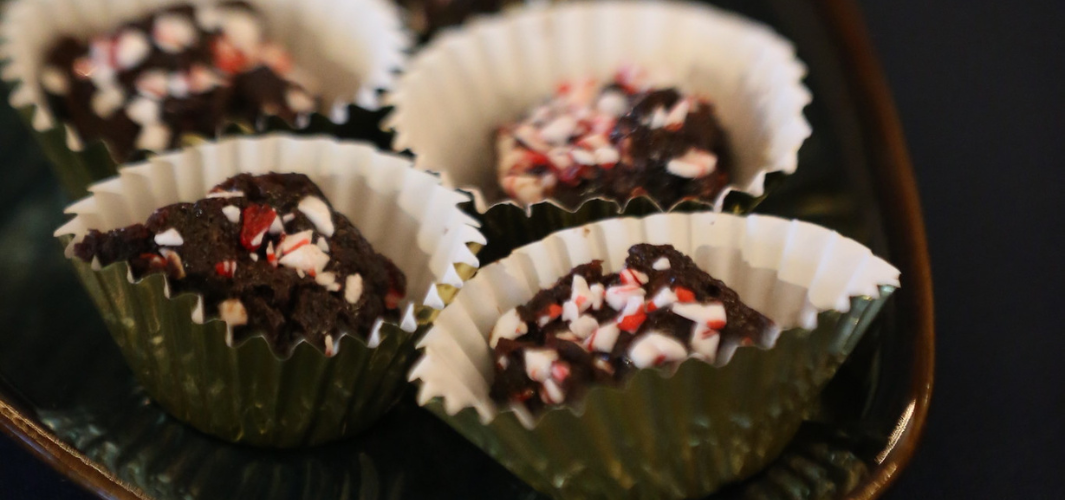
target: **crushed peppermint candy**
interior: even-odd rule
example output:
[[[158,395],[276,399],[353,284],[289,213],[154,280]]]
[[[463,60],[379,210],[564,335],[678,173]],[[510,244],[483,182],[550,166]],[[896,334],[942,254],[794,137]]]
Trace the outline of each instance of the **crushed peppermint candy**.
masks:
[[[491,388],[492,397],[501,403],[522,404],[532,411],[578,398],[593,384],[619,385],[637,369],[665,366],[669,368],[690,357],[714,364],[724,341],[743,346],[775,339],[775,325],[767,318],[742,303],[735,292],[697,267],[691,259],[667,245],[638,244],[630,248],[624,268],[613,274],[604,274],[600,260],[578,266],[553,286],[538,293],[530,302],[502,313],[488,339],[496,360],[496,377]]]
[[[42,89],[51,96],[56,116],[72,125],[82,140],[105,139],[117,162],[139,159],[138,150],[159,151],[177,147],[184,136],[214,137],[227,122],[258,124],[266,115],[276,115],[291,123],[305,123],[322,101],[309,87],[316,84],[301,67],[297,67],[287,49],[265,37],[266,20],[253,6],[241,1],[225,1],[215,5],[190,4],[169,6],[137,19],[130,19],[112,32],[94,34],[87,41],[68,36],[60,37],[47,53],[39,75]]]
[[[262,175],[240,174],[213,188],[208,196],[195,203],[179,203],[160,208],[144,223],[106,232],[90,231],[75,247],[75,255],[100,267],[119,261],[127,261],[133,281],[155,272],[165,274],[173,294],[194,292],[203,298],[199,316],[201,320],[219,318],[226,322],[234,343],[261,332],[280,354],[289,351],[297,340],[305,339],[328,353],[334,352],[342,335],[348,331],[369,336],[378,318],[399,321],[398,304],[405,292],[405,276],[386,258],[374,252],[345,215],[333,211],[319,189],[305,175],[272,173]],[[279,212],[298,213],[282,226]],[[307,212],[296,208],[310,199],[315,207]],[[329,222],[330,235],[323,234],[324,220]],[[276,223],[281,230],[271,232]]]
[[[622,202],[646,194],[661,205],[670,206],[687,199],[712,201],[728,182],[728,157],[725,136],[715,115],[714,105],[707,99],[683,94],[675,88],[655,84],[670,79],[631,65],[621,67],[611,80],[603,81],[587,78],[560,83],[554,96],[530,110],[520,121],[499,127],[496,137],[497,172],[500,185],[509,197],[525,205],[549,199],[574,208],[587,199],[601,197]]]

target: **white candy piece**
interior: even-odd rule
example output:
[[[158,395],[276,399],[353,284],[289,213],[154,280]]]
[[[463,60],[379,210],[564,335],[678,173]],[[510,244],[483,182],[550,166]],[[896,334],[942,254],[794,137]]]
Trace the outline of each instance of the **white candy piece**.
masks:
[[[152,34],[155,44],[162,50],[169,53],[177,53],[192,45],[196,41],[197,33],[195,28],[187,17],[176,14],[164,14],[156,18],[153,27]]]
[[[636,284],[646,284],[649,280],[647,275],[637,270],[625,268],[619,274],[622,282],[627,285]]]
[[[527,147],[535,151],[544,152],[550,150],[550,145],[542,139],[539,131],[535,128],[527,124],[521,124],[513,132],[514,137]]]
[[[237,207],[233,205],[228,205],[222,208],[222,212],[230,222],[235,224],[239,222],[241,217],[241,210]]]
[[[206,5],[202,5],[195,9],[195,16],[197,24],[206,31],[215,31],[221,27],[222,19],[222,15],[218,8]]]
[[[650,119],[649,126],[652,129],[656,129],[664,127],[666,125],[668,116],[664,108],[660,106],[655,108],[652,115]]]
[[[240,300],[234,298],[225,300],[219,304],[219,311],[220,317],[230,327],[243,325],[247,323],[248,318],[246,310],[244,306]]]
[[[541,399],[548,404],[557,404],[563,402],[565,399],[565,394],[561,387],[552,379],[548,379],[543,384],[544,391],[541,394]]]
[[[243,9],[227,9],[222,16],[222,30],[235,47],[245,53],[255,53],[262,40],[262,28],[257,18],[249,12]]]
[[[579,302],[578,298],[582,297],[584,298],[583,303],[578,306],[580,312],[583,312],[591,306],[591,293],[586,279],[580,275],[574,275],[571,286],[571,295],[570,299],[575,302]]]
[[[663,256],[658,259],[652,264],[652,268],[659,271],[668,270],[671,268],[671,264],[668,258]]]
[[[521,320],[516,307],[503,314],[497,321],[490,335],[490,345],[493,349],[497,344],[499,340],[504,338],[513,340],[527,333],[529,328],[526,323]]]
[[[577,123],[573,117],[568,115],[564,115],[557,118],[545,126],[540,131],[540,137],[546,142],[557,145],[562,145],[567,142],[575,130]]]
[[[143,126],[152,124],[159,123],[161,119],[161,105],[159,101],[142,96],[138,96],[133,98],[126,107],[126,114],[132,121]]]
[[[608,146],[604,146],[595,150],[595,160],[597,164],[602,165],[616,164],[620,159],[619,153],[614,147]]]
[[[170,96],[177,98],[187,98],[190,90],[190,86],[186,77],[180,73],[170,73],[167,85],[167,91]]]
[[[245,196],[244,192],[240,191],[218,191],[214,192],[210,192],[205,196],[209,199],[216,198],[226,198],[243,197]]]
[[[335,230],[331,212],[327,204],[321,199],[315,196],[307,196],[300,201],[298,205],[298,210],[304,214],[315,226],[319,232],[328,237],[332,236]]]
[[[168,79],[166,74],[159,70],[149,70],[138,76],[134,86],[140,94],[150,98],[161,99],[166,95],[168,83]]]
[[[596,107],[597,111],[601,113],[616,117],[623,115],[628,109],[628,100],[624,94],[615,90],[611,90],[602,93],[597,102]]]
[[[324,253],[317,246],[307,244],[287,253],[278,261],[280,265],[300,271],[317,274],[323,270],[330,260],[329,255]]]
[[[596,158],[594,153],[581,149],[574,149],[570,154],[574,161],[579,164],[584,165],[594,165],[597,163]]]
[[[154,151],[159,151],[164,150],[169,146],[171,135],[170,129],[165,124],[159,123],[152,123],[143,126],[137,137],[135,143],[135,147],[139,149]]]
[[[648,332],[635,340],[629,350],[629,356],[636,368],[643,368],[660,365],[664,363],[681,360],[688,356],[687,350],[681,342],[672,337],[656,332]]]
[[[716,170],[717,158],[714,154],[704,151],[692,148],[683,156],[670,160],[667,164],[667,171],[677,176],[687,178],[696,178],[708,175]]]
[[[278,247],[278,253],[282,255],[286,254],[298,246],[303,245],[310,244],[313,236],[313,230],[309,229],[298,233],[286,235],[281,241]]]
[[[656,293],[653,298],[652,301],[656,308],[661,309],[666,308],[677,302],[678,298],[672,289],[667,286],[665,286]]]
[[[639,297],[641,300],[646,295],[646,291],[638,285],[634,284],[632,285],[618,285],[609,287],[605,291],[604,298],[607,304],[612,308],[619,311],[623,310],[631,297]]]
[[[313,98],[305,92],[299,89],[291,88],[286,91],[286,102],[289,108],[296,113],[308,113],[314,111],[316,104]]]
[[[710,328],[704,324],[696,323],[693,327],[690,342],[692,350],[692,356],[702,359],[710,363],[715,362],[720,341],[720,337],[719,332]]]
[[[585,339],[594,333],[599,327],[598,321],[593,317],[589,315],[581,315],[581,316],[569,324],[569,328],[578,339]]]
[[[344,295],[347,302],[353,304],[357,303],[361,297],[363,290],[363,277],[357,273],[347,277],[345,281],[345,291]]]
[[[177,273],[177,279],[181,279],[185,277],[185,264],[181,259],[181,255],[174,251],[168,248],[159,248],[159,254],[163,256],[173,271]]]
[[[180,233],[173,227],[154,236],[154,240],[157,245],[164,246],[179,246],[183,245],[184,241]]]
[[[691,303],[682,303],[674,304],[672,308],[673,313],[690,320],[698,324],[704,324],[712,328],[717,325],[723,326],[726,322],[726,312],[722,304],[718,302],[708,303],[709,304]]]
[[[96,90],[92,96],[91,101],[91,106],[95,114],[103,118],[108,118],[124,104],[125,98],[124,94],[117,86],[106,86]]]
[[[316,244],[323,252],[330,253],[329,243],[325,237],[319,237],[316,242]]]
[[[523,203],[528,204],[534,203],[540,201],[544,198],[544,187],[538,177],[522,175],[504,177],[502,184],[505,190],[510,196]]]
[[[43,88],[49,93],[57,95],[66,95],[69,91],[69,81],[67,76],[64,72],[53,66],[47,66],[40,72],[40,81]]]
[[[324,272],[318,273],[315,277],[315,282],[323,287],[327,287],[332,284],[336,283],[336,274],[333,272]]]
[[[148,55],[151,49],[151,44],[146,35],[142,31],[131,29],[127,29],[120,34],[116,42],[115,51],[115,61],[118,67],[122,69],[129,69],[141,63]]]
[[[563,303],[562,308],[561,320],[569,322],[575,321],[580,315],[580,311],[575,300],[570,300]]]
[[[216,75],[213,71],[201,65],[193,65],[190,70],[187,78],[188,82],[189,91],[195,93],[204,93],[213,89],[223,83],[223,80]]]
[[[600,325],[590,338],[589,345],[590,350],[607,353],[612,351],[620,333],[618,326],[612,322]]]
[[[665,120],[664,126],[668,128],[680,128],[684,123],[690,109],[691,103],[690,99],[685,98],[678,101],[669,112]]]
[[[593,310],[597,310],[601,309],[603,303],[605,292],[605,286],[599,283],[597,283],[590,286],[589,288],[591,303],[591,307]]]
[[[531,348],[525,350],[524,355],[527,376],[532,380],[542,383],[550,378],[552,364],[559,359],[558,352],[552,349],[542,348]]]
[[[275,215],[268,230],[269,234],[279,234],[283,232],[284,228],[280,218]]]

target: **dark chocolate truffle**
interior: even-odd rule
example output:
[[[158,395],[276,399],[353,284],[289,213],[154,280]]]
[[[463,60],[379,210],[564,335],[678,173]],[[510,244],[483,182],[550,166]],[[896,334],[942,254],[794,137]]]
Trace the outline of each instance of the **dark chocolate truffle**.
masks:
[[[72,125],[82,140],[106,140],[117,162],[137,159],[136,151],[162,151],[178,146],[185,135],[214,137],[228,120],[254,125],[265,116],[274,115],[293,122],[318,108],[318,99],[310,93],[314,84],[305,72],[295,67],[287,50],[266,39],[260,14],[244,2],[228,2],[213,6],[176,5],[127,23],[109,33],[97,35],[86,41],[64,36],[49,51],[39,77],[51,110],[59,119]]]
[[[369,243],[344,215],[334,211],[317,186],[303,174],[272,173],[256,176],[242,173],[216,186],[205,199],[192,203],[178,203],[157,209],[146,222],[102,233],[93,229],[73,249],[80,259],[102,266],[118,261],[127,261],[135,280],[151,273],[167,273],[172,296],[189,291],[203,296],[202,315],[219,317],[228,323],[230,344],[261,332],[277,352],[286,353],[299,341],[306,340],[330,355],[335,354],[341,335],[347,333],[367,338],[378,318],[398,319],[397,303],[405,293],[405,276],[389,259],[375,252]]]
[[[534,413],[547,406],[579,399],[592,384],[619,385],[637,369],[677,363],[691,356],[714,362],[722,339],[750,345],[776,333],[773,321],[742,303],[735,292],[700,269],[688,257],[668,245],[637,244],[630,248],[625,267],[619,273],[604,274],[600,260],[578,266],[551,287],[536,294],[530,302],[504,313],[495,326],[490,341],[496,363],[496,374],[490,393],[496,402],[521,404]]]
[[[571,210],[590,198],[602,197],[623,203],[645,194],[665,209],[685,200],[712,202],[728,183],[730,159],[725,134],[718,121],[713,104],[705,99],[684,94],[676,88],[656,88],[642,68],[626,67],[618,71],[613,81],[603,84],[591,78],[562,83],[552,100],[538,106],[519,122],[500,127],[497,137],[498,171],[500,185],[509,197],[526,205],[550,198]]]

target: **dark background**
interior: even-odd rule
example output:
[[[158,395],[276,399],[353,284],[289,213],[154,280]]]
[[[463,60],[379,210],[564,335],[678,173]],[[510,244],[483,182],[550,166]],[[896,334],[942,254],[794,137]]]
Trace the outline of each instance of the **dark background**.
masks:
[[[915,458],[885,499],[928,498],[1065,498],[1065,330],[1057,318],[1065,275],[1062,252],[1065,247],[1065,2],[1058,0],[1018,2],[958,0],[859,0],[898,106],[912,156],[924,208],[935,284],[937,341],[936,385],[927,428]],[[87,499],[91,497],[6,438],[0,436],[0,497],[20,499]]]

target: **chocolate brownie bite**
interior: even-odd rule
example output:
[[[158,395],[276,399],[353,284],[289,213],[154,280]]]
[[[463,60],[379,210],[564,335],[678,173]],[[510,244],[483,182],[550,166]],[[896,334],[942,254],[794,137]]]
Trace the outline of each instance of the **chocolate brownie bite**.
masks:
[[[319,99],[312,94],[316,83],[294,64],[287,50],[268,39],[261,14],[245,2],[227,2],[216,5],[181,5],[169,7],[126,23],[111,32],[92,36],[88,41],[64,36],[49,49],[39,76],[51,110],[59,119],[72,125],[83,141],[105,140],[117,162],[138,159],[137,151],[161,151],[177,147],[186,135],[214,137],[229,120],[254,125],[265,116],[277,116],[295,123],[319,107]]]
[[[600,197],[624,203],[633,198],[646,195],[666,209],[684,200],[713,201],[729,182],[730,157],[725,133],[721,128],[712,102],[700,96],[683,94],[678,88],[655,86],[645,70],[631,66],[621,68],[608,83],[588,78],[561,83],[551,100],[536,107],[518,122],[502,126],[497,133],[498,176],[501,187],[510,198],[525,205],[551,199],[572,210],[586,200]]]
[[[769,318],[745,305],[734,291],[696,266],[692,260],[669,245],[638,244],[631,247],[623,269],[619,273],[605,274],[600,260],[578,266],[550,288],[540,291],[527,303],[503,313],[491,332],[490,344],[494,354],[496,375],[491,388],[491,397],[498,403],[523,405],[534,413],[548,406],[579,400],[592,384],[620,385],[638,369],[678,363],[691,356],[713,364],[723,341],[747,346],[775,336],[778,328]]]
[[[195,317],[219,317],[227,323],[227,343],[231,345],[261,333],[277,353],[286,353],[304,339],[331,356],[335,354],[343,333],[369,338],[378,319],[398,320],[398,302],[405,295],[405,275],[387,258],[377,253],[346,216],[335,211],[317,186],[304,175],[272,173],[255,176],[246,173],[232,177],[212,189],[206,198],[193,203],[178,203],[159,208],[143,223],[103,233],[92,229],[74,248],[75,256],[98,267],[125,260],[135,280],[153,273],[166,273],[171,295],[192,292],[203,297]]]

